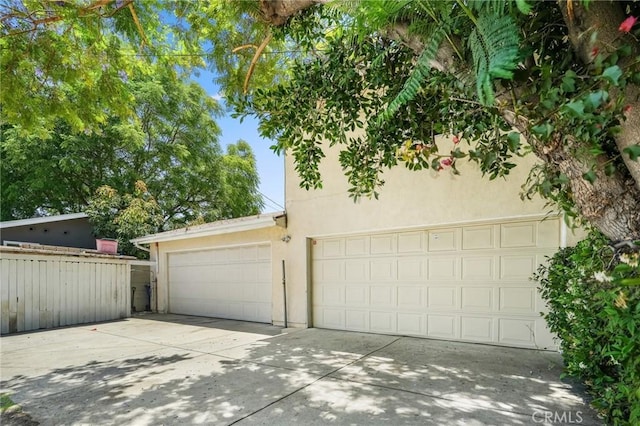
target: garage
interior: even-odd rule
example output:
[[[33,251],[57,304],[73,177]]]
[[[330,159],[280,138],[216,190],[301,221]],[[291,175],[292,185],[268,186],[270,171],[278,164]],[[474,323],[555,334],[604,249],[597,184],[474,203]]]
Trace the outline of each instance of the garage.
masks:
[[[400,231],[318,238],[312,240],[311,274],[313,326],[323,328],[425,337],[528,348],[553,349],[552,337],[539,313],[545,309],[531,276],[540,264],[560,246],[560,222],[556,217],[543,220],[513,220]]]
[[[223,318],[268,323],[272,323],[272,307],[271,243],[263,243],[168,253],[168,282],[169,286],[168,303],[169,312],[173,313]]]

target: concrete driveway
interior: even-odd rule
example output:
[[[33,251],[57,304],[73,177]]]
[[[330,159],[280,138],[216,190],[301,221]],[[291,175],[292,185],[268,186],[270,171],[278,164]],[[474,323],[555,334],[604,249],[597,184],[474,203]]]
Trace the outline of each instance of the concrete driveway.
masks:
[[[74,424],[154,425],[213,424],[227,425],[400,424],[470,425],[601,424],[577,387],[560,380],[561,359],[558,353],[544,352],[393,336],[311,329],[292,331],[261,324],[186,316],[149,314],[126,320],[0,337],[2,392],[7,392],[35,422],[45,425]]]

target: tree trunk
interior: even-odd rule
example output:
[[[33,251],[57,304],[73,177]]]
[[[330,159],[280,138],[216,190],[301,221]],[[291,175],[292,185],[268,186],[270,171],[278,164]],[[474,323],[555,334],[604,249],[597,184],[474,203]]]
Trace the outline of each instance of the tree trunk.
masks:
[[[502,115],[508,123],[520,132],[532,148],[535,155],[547,164],[568,178],[573,201],[583,217],[597,229],[613,241],[640,239],[640,191],[636,188],[632,179],[626,178],[620,173],[616,172],[608,176],[604,172],[604,165],[608,160],[607,156],[601,155],[596,158],[597,166],[595,170],[596,178],[592,184],[582,176],[592,170],[591,166],[577,157],[568,150],[568,146],[561,141],[560,135],[556,135],[556,142],[543,144],[538,141],[529,131],[530,123],[526,117],[518,116],[506,110]]]
[[[634,60],[640,52],[638,41],[631,36],[620,31],[618,27],[626,17],[621,5],[617,3],[597,1],[590,4],[588,10],[580,3],[561,0],[558,3],[568,30],[570,39],[576,52],[586,65],[594,60],[592,50],[596,47],[601,54],[611,54],[624,43],[633,47],[631,55],[621,61],[621,67],[629,66],[629,62]],[[616,87],[609,93],[613,99],[623,94],[628,111],[625,115],[626,119],[621,123],[621,131],[615,138],[617,147],[628,170],[635,181],[636,188],[640,189],[640,161],[631,160],[630,156],[623,152],[625,148],[640,144],[640,89],[636,85],[629,83],[622,94]],[[596,40],[592,41],[592,35],[597,35]]]
[[[321,3],[325,3],[329,0],[259,0],[259,7],[263,18],[269,25],[276,26],[282,26],[295,14],[316,4]]]

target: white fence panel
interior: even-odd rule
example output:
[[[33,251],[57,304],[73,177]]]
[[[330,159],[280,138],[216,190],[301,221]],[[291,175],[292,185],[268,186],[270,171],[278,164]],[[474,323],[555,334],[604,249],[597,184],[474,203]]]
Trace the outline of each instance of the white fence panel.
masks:
[[[0,253],[0,335],[9,333],[130,317],[131,296],[130,291],[131,259],[119,256],[93,255],[87,254],[78,255],[32,250],[20,250],[2,247]]]

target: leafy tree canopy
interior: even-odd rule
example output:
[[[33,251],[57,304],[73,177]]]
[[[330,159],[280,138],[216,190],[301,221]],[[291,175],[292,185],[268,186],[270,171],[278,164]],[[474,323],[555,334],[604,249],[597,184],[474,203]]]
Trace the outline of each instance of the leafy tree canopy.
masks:
[[[210,221],[258,213],[263,205],[257,187],[259,182],[254,158],[249,145],[243,141],[230,145],[224,154],[218,143],[220,131],[214,119],[220,114],[220,106],[196,84],[185,82],[173,71],[158,66],[152,76],[145,73],[131,76],[127,83],[127,89],[135,99],[134,109],[135,121],[109,115],[105,123],[91,131],[76,132],[65,120],[58,120],[50,137],[25,136],[19,127],[5,125],[2,131],[1,160],[2,220],[22,218],[45,213],[64,213],[84,210],[99,187],[108,186],[122,197],[132,193],[139,180],[145,185],[144,191],[157,203],[161,220],[153,226],[154,230],[166,230],[198,220]]]
[[[489,178],[505,177],[515,165],[513,158],[533,152],[541,161],[531,174],[523,196],[538,194],[561,205],[571,216],[583,218],[613,240],[640,239],[640,42],[640,25],[635,25],[640,9],[636,2],[431,1],[427,0],[330,2],[298,1],[295,16],[283,5],[273,3],[271,25],[285,33],[300,52],[290,66],[285,80],[269,87],[259,87],[235,104],[240,113],[258,116],[263,134],[277,140],[274,150],[292,152],[304,187],[321,186],[318,164],[323,156],[322,143],[341,144],[340,159],[352,187],[352,196],[375,195],[384,169],[404,163],[410,169],[456,170],[456,163],[464,158],[475,161]],[[436,135],[445,135],[445,143],[438,142]]]
[[[135,247],[130,240],[138,236],[155,232],[162,222],[162,217],[159,205],[149,193],[143,181],[136,181],[130,193],[121,194],[113,188],[106,185],[100,186],[89,200],[85,209],[97,237],[101,238],[110,237],[118,240],[118,251],[124,254],[148,258],[148,254]]]
[[[1,0],[0,6],[0,62],[2,69],[0,76],[1,123],[17,126],[24,134],[45,138],[52,135],[58,120],[63,119],[73,131],[95,131],[112,116],[135,120],[136,95],[128,81],[132,76],[153,75],[159,67],[196,71],[209,65],[220,74],[219,81],[231,97],[242,93],[247,70],[251,67],[255,72],[254,83],[261,84],[271,80],[279,58],[273,55],[264,55],[252,65],[256,50],[269,34],[268,24],[257,25],[252,16],[258,13],[258,3],[247,2],[178,0],[174,1],[154,0],[137,1],[131,0]],[[271,44],[260,49],[264,54],[277,49],[282,43],[270,38]],[[234,55],[229,51],[234,47],[240,48]]]
[[[124,81],[131,75],[148,73],[152,62],[186,68],[207,63],[217,72],[227,98],[241,114],[255,114],[260,120],[263,134],[276,139],[276,151],[291,150],[305,187],[319,186],[318,165],[322,157],[323,140],[342,145],[341,159],[355,196],[375,194],[382,169],[402,163],[411,168],[455,169],[456,162],[464,158],[477,162],[490,179],[506,175],[514,165],[513,157],[532,151],[542,162],[533,171],[525,195],[538,193],[559,204],[572,215],[582,217],[613,240],[640,239],[640,93],[638,4],[630,0],[621,2],[494,0],[327,1],[323,0],[138,2],[100,0],[77,3],[40,1],[10,3],[0,14],[3,23],[2,52],[3,82],[2,121],[43,131],[53,129],[56,113],[67,118],[72,130],[93,129],[117,111],[120,118],[133,111],[130,88]],[[455,148],[439,146],[433,135],[447,135]],[[16,93],[26,94],[21,102],[10,96]],[[84,106],[79,113],[73,110],[75,103]],[[85,80],[77,78],[76,72],[90,76]]]

